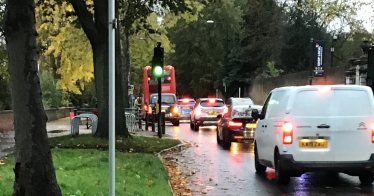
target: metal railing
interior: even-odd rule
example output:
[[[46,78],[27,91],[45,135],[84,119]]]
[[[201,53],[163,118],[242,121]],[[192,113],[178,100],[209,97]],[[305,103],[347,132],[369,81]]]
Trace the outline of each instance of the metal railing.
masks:
[[[97,127],[98,122],[98,118],[95,114],[91,114],[85,113],[87,114],[82,114],[75,116],[71,119],[71,135],[74,136],[79,135],[79,132],[80,118],[89,118],[91,121],[91,133],[94,134],[95,134]]]

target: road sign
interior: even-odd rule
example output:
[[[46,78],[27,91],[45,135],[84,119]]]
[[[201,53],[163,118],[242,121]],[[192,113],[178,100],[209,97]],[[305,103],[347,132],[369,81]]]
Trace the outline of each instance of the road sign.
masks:
[[[315,41],[314,48],[314,77],[324,77],[324,41]]]

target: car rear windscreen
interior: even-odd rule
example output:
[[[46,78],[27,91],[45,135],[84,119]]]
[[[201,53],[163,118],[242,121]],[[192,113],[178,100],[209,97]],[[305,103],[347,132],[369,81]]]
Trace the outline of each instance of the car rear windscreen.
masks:
[[[308,90],[304,91],[300,91],[297,95],[291,111],[295,116],[366,116],[371,115],[369,97],[366,91],[358,90],[352,90],[336,89],[325,92]]]
[[[208,100],[202,100],[200,103],[201,106],[204,107],[223,107],[225,105],[223,101],[217,100],[213,101],[215,102],[211,102]]]
[[[171,104],[176,103],[175,96],[171,95],[161,95],[161,101],[164,103],[169,103]],[[150,103],[152,104],[157,102],[158,100],[158,95],[151,95],[150,98]]]

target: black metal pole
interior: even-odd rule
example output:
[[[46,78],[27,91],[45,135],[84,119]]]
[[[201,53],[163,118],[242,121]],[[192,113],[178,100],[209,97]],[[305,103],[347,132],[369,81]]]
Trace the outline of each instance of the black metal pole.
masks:
[[[333,53],[334,55],[334,42],[333,44],[334,40],[332,43],[331,52],[331,68],[333,68],[333,63],[334,57]]]
[[[148,126],[149,120],[149,116],[148,111],[146,111],[145,124],[145,131],[148,131],[148,128],[149,124]]]
[[[313,10],[312,12],[312,18],[311,22],[312,22],[311,26],[311,30],[310,47],[310,67],[311,69],[310,74],[309,85],[312,85],[313,76],[314,72],[314,57],[313,59],[314,55],[314,22],[315,24],[314,16],[315,14]]]
[[[142,121],[142,116],[141,111],[142,110],[138,109],[138,114],[137,115],[138,117],[139,129],[142,129],[142,122],[141,119]]]
[[[165,134],[165,122],[166,124],[165,119],[165,112],[161,112],[162,120],[162,134]]]
[[[152,132],[155,132],[155,117],[156,119],[155,111],[152,111]]]
[[[158,82],[158,116],[157,114],[158,120],[158,137],[160,138],[162,137],[161,130],[161,106],[162,102],[161,97],[161,77],[159,77],[157,78]]]

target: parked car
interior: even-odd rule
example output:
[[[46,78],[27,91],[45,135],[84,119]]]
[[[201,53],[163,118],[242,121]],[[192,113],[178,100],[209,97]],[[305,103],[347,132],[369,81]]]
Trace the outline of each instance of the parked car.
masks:
[[[249,98],[235,98],[231,97],[233,98],[229,98],[226,104],[228,110],[224,114],[220,114],[216,117],[220,120],[218,120],[217,131],[217,143],[221,143],[223,147],[227,148],[231,146],[231,142],[246,142],[254,139],[255,132],[256,126],[256,120],[253,119],[251,115],[252,107],[254,105],[253,101]],[[255,108],[260,108],[256,106]]]
[[[179,112],[180,109],[178,104],[177,101],[176,95],[171,93],[162,93],[161,96],[161,112],[164,111],[165,113],[165,119],[166,121],[170,121],[174,126],[178,126],[180,121],[179,120],[180,113]],[[157,111],[156,108],[156,102],[158,102],[158,94],[152,94],[151,93],[150,98],[149,108],[147,108],[149,116],[150,122],[152,121],[152,111]],[[154,120],[158,119],[158,115],[156,113],[156,119]]]
[[[277,88],[270,92],[265,102],[261,113],[253,109],[252,115],[258,122],[255,137],[255,168],[257,172],[264,172],[267,167],[276,169],[275,178],[279,184],[289,184],[290,177],[299,176],[306,172],[323,171],[342,172],[354,176],[358,176],[363,185],[371,185],[374,180],[374,102],[373,92],[370,87],[364,86],[342,85],[330,85],[326,86],[306,86]]]
[[[218,98],[201,98],[199,99],[198,99],[191,113],[190,120],[190,125],[191,129],[198,130],[200,125],[201,126],[205,126],[212,125],[216,126],[218,118],[217,117],[218,114],[223,114],[225,109],[227,109],[223,100]]]
[[[190,114],[196,102],[194,99],[185,98],[183,99],[178,99],[178,104],[180,107],[180,120],[185,119],[190,119]]]

